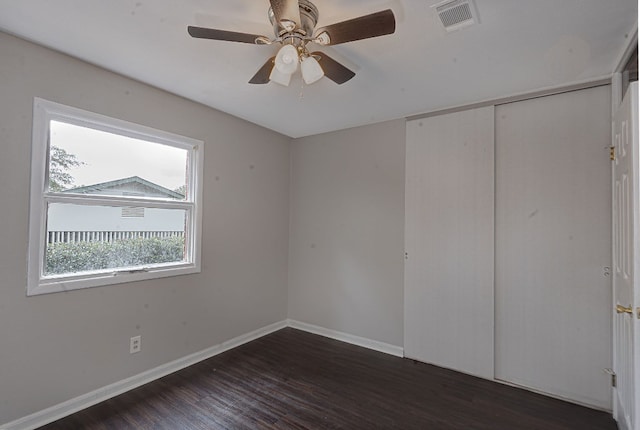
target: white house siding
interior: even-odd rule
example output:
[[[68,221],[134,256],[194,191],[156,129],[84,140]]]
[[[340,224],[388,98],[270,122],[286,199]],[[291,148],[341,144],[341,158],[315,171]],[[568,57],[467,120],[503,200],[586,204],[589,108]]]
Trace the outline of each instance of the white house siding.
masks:
[[[47,231],[158,231],[162,232],[171,231],[184,231],[185,221],[185,211],[178,209],[168,209],[144,208],[144,217],[122,217],[123,208],[103,206],[84,206],[58,203],[49,206]]]
[[[93,206],[59,203],[49,205],[47,221],[48,242],[87,241],[99,240],[103,241],[140,236],[145,237],[161,237],[183,235],[185,227],[186,215],[185,210],[137,207]],[[161,187],[151,183],[144,184],[140,178],[134,177],[106,183],[68,190],[68,192],[96,195],[110,195],[114,196],[131,195],[146,197],[175,198],[168,189],[165,193]]]

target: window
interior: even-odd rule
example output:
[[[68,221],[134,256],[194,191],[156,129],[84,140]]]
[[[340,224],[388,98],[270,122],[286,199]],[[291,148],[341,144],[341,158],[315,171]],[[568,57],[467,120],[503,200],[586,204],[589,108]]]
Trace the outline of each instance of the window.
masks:
[[[27,295],[34,295],[200,272],[200,245],[203,142],[36,98],[34,102],[31,183],[29,258]]]

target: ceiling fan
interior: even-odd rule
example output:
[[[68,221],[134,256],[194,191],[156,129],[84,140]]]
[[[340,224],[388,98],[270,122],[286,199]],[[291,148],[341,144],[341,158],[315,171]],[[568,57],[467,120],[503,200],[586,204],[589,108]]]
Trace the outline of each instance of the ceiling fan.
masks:
[[[300,67],[304,83],[310,84],[325,76],[338,84],[343,84],[355,76],[354,72],[320,51],[309,52],[307,46],[310,42],[323,46],[333,45],[391,34],[395,32],[395,18],[393,12],[389,9],[315,29],[319,14],[315,5],[308,0],[270,0],[270,7],[268,11],[269,20],[273,26],[275,37],[271,38],[261,35],[192,26],[188,26],[188,33],[195,38],[209,39],[263,45],[282,44],[276,56],[269,58],[266,62],[250,80],[250,84],[265,84],[271,81],[288,86],[292,76]]]

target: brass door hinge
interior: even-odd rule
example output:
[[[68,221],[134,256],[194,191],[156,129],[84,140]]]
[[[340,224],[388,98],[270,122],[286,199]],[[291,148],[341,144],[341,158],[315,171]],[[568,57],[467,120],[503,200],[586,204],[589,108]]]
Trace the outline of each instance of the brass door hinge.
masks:
[[[610,149],[610,160],[613,161],[616,159],[616,155],[615,146],[611,146]]]

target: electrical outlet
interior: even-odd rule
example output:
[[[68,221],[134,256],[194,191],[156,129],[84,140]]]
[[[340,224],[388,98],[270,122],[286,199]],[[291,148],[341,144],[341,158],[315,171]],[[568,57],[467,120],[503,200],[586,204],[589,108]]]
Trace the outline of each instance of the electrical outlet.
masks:
[[[136,353],[141,351],[141,337],[139,334],[138,336],[132,337],[130,339],[130,352],[131,354]]]

